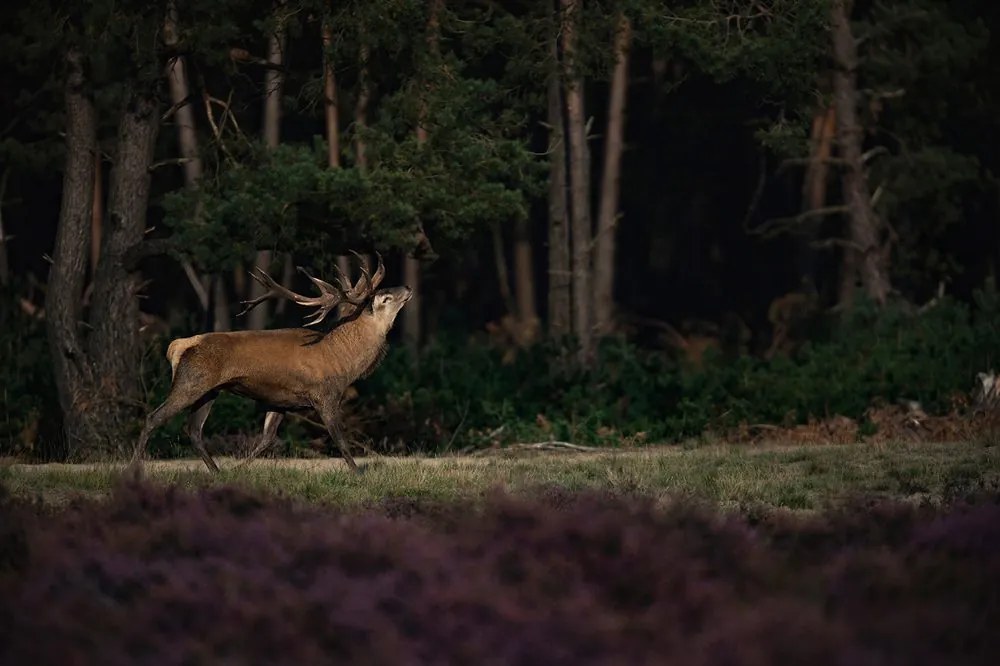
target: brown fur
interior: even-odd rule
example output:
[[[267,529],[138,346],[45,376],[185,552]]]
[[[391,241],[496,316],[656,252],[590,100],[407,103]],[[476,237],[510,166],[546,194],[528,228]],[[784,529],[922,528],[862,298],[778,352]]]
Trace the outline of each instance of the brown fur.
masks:
[[[187,432],[210,469],[218,470],[202,442],[201,431],[214,399],[221,390],[254,399],[268,410],[263,438],[252,457],[270,444],[285,411],[312,408],[317,411],[340,446],[349,465],[355,467],[336,423],[341,396],[354,381],[372,373],[385,355],[386,337],[399,311],[413,293],[408,287],[380,290],[373,297],[370,305],[324,334],[304,328],[210,333],[173,340],[165,353],[173,371],[171,392],[164,403],[150,414],[136,449],[136,458],[141,457],[150,433],[181,410],[192,408]]]

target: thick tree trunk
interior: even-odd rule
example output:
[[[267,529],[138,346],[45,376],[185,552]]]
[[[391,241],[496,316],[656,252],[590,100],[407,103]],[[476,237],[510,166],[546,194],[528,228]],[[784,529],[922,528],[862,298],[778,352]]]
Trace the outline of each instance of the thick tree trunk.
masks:
[[[68,71],[64,94],[66,115],[66,155],[61,206],[46,294],[46,326],[55,379],[63,418],[68,454],[73,458],[78,458],[93,435],[94,424],[88,417],[87,403],[91,390],[89,385],[90,365],[79,328],[82,312],[82,294],[86,278],[93,201],[94,157],[96,150],[96,115],[93,103],[87,92],[82,64],[83,56],[78,50],[70,50],[65,57]]]
[[[558,48],[554,38],[552,52],[556,65],[548,84],[548,111],[547,118],[550,130],[549,148],[550,152],[548,262],[549,285],[548,290],[548,332],[552,338],[561,338],[571,333],[571,300],[570,241],[567,198],[566,168],[567,144],[565,140],[565,126],[563,114],[562,79],[561,67],[558,63]]]
[[[0,285],[5,287],[9,284],[10,274],[7,243],[9,242],[5,234],[2,216],[8,173],[8,169],[5,169],[2,176],[0,176]]]
[[[843,161],[842,184],[844,203],[848,209],[849,245],[844,252],[844,273],[842,285],[852,284],[856,273],[869,297],[877,303],[884,304],[891,290],[886,249],[883,245],[882,225],[872,205],[862,153],[863,130],[857,113],[859,97],[857,86],[858,59],[856,42],[850,26],[850,0],[833,0],[831,13],[834,59],[834,98],[837,132],[837,144]],[[849,296],[842,287],[841,301],[844,305]]]
[[[263,121],[263,136],[265,145],[269,148],[278,147],[280,140],[281,105],[284,77],[282,70],[286,33],[283,21],[279,21],[274,32],[269,38],[268,54],[267,59],[270,65],[265,72],[265,89]],[[270,310],[266,301],[248,314],[248,329],[260,330],[266,327],[270,317]],[[257,252],[255,263],[262,271],[269,272],[272,260],[272,252],[268,250],[261,250]],[[264,292],[264,287],[254,280],[251,285],[251,299],[261,297]],[[277,12],[284,9],[284,0],[280,0],[276,5]]]
[[[593,359],[591,263],[592,226],[591,222],[588,169],[589,156],[586,141],[585,115],[583,105],[583,79],[575,70],[575,53],[577,28],[580,17],[582,0],[561,0],[563,11],[563,28],[564,80],[567,115],[567,133],[569,141],[569,178],[571,215],[573,299],[573,332],[577,338],[579,346],[579,360],[585,364]]]
[[[110,175],[108,209],[89,320],[90,325],[89,350],[97,375],[100,406],[107,416],[107,437],[94,444],[101,455],[124,451],[129,441],[128,435],[142,401],[138,372],[141,355],[138,293],[140,288],[140,274],[125,267],[124,257],[127,251],[142,242],[145,230],[151,177],[149,168],[152,163],[159,124],[159,107],[151,95],[134,94],[123,113],[119,127],[116,159]]]
[[[615,66],[612,74],[600,202],[595,243],[594,274],[594,328],[597,336],[607,336],[613,333],[616,232],[620,186],[621,160],[623,144],[629,53],[631,42],[631,23],[623,13],[618,16],[618,24],[613,47]]]
[[[104,212],[102,168],[102,162],[99,150],[95,150],[94,159],[94,178],[91,223],[90,264],[91,279],[93,280],[99,262]]]

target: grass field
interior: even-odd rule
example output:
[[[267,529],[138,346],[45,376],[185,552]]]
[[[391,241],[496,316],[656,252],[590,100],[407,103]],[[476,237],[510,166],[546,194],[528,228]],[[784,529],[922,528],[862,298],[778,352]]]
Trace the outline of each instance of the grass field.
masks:
[[[690,449],[667,447],[587,453],[502,453],[473,457],[371,457],[359,460],[364,473],[351,474],[340,460],[268,459],[234,470],[235,460],[221,460],[224,471],[218,478],[209,474],[200,460],[147,462],[146,472],[153,481],[191,488],[228,483],[313,502],[355,507],[390,498],[476,501],[498,487],[515,493],[556,486],[568,490],[596,489],[661,497],[686,496],[708,500],[726,508],[761,505],[813,511],[857,495],[934,502],[1000,488],[1000,447],[985,441],[966,443],[747,447],[715,446]],[[39,497],[47,504],[60,505],[76,497],[99,497],[108,494],[121,476],[122,465],[7,464],[0,467],[0,480],[17,497]]]

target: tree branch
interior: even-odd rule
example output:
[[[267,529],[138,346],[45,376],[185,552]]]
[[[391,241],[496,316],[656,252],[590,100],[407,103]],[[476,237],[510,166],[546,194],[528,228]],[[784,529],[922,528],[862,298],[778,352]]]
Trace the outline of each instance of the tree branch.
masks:
[[[128,271],[133,271],[137,269],[140,262],[147,257],[166,255],[173,255],[178,248],[177,243],[172,239],[159,239],[145,240],[130,247],[122,256],[122,261],[124,268]]]
[[[766,222],[756,229],[747,229],[748,233],[768,238],[788,231],[793,227],[801,224],[814,218],[847,213],[849,209],[844,205],[837,205],[810,210],[792,217],[777,218]]]

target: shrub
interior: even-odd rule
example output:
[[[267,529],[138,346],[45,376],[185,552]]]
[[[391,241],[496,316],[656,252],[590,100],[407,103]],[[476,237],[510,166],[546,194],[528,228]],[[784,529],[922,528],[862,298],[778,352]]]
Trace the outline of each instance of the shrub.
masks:
[[[919,400],[928,412],[946,411],[954,394],[969,392],[976,374],[1000,358],[1000,297],[991,285],[976,294],[974,307],[946,298],[921,314],[901,303],[878,310],[864,302],[842,318],[830,321],[826,331],[791,358],[764,359],[748,356],[708,355],[700,369],[687,368],[663,351],[641,349],[620,339],[602,343],[595,366],[585,373],[565,369],[566,349],[547,341],[519,354],[513,363],[505,365],[500,351],[445,336],[433,342],[414,360],[405,349],[393,349],[382,369],[366,382],[357,410],[368,419],[368,434],[377,440],[399,441],[422,450],[491,444],[489,433],[504,425],[503,438],[568,439],[589,444],[616,443],[632,438],[673,441],[699,435],[709,428],[725,430],[741,423],[796,423],[837,414],[860,420],[874,401]]]
[[[173,489],[132,485],[120,488],[110,501],[77,503],[58,515],[40,515],[8,501],[0,503],[0,626],[7,633],[0,645],[2,663],[326,663],[332,659],[367,663],[588,664],[941,663],[990,664],[1000,644],[1000,498],[992,497],[942,510],[891,504],[855,505],[835,513],[804,518],[772,513],[751,520],[684,503],[658,508],[650,499],[558,494],[518,500],[498,493],[475,512],[459,505],[409,506],[420,519],[402,518],[395,505],[345,513],[303,507],[222,487],[192,495]]]
[[[59,411],[47,341],[44,320],[25,314],[18,302],[17,288],[0,289],[0,455],[18,454],[37,455],[59,455],[58,425],[52,423],[52,416],[58,415]]]
[[[347,407],[347,434],[385,450],[458,450],[518,441],[559,440],[620,446],[647,441],[680,441],[712,430],[724,432],[743,423],[794,424],[841,414],[860,421],[874,401],[918,400],[929,413],[948,411],[954,394],[969,391],[976,375],[1000,359],[1000,294],[989,284],[969,305],[945,298],[921,314],[901,303],[879,310],[863,302],[844,316],[829,321],[823,330],[792,357],[766,360],[757,357],[708,354],[700,368],[687,367],[666,351],[644,349],[618,338],[603,341],[593,368],[582,372],[567,361],[573,352],[567,345],[548,340],[518,353],[513,363],[505,363],[502,351],[454,334],[441,334],[414,358],[403,346],[392,346],[383,367],[360,385],[360,398]],[[0,331],[0,344],[6,352],[0,360],[1,401],[7,416],[0,423],[0,442],[8,453],[31,423],[54,423],[49,415],[58,413],[43,331],[37,322],[14,319],[17,325]],[[205,428],[215,450],[231,450],[259,434],[264,416],[249,401],[224,394],[217,401]],[[161,402],[169,389],[170,372],[159,348],[150,350],[143,367],[150,408]],[[180,416],[155,434],[150,448],[154,455],[191,455]],[[326,436],[288,419],[280,432],[287,451],[302,451],[310,436]]]

